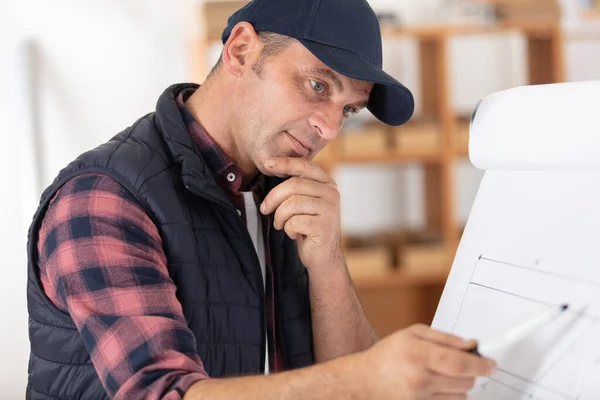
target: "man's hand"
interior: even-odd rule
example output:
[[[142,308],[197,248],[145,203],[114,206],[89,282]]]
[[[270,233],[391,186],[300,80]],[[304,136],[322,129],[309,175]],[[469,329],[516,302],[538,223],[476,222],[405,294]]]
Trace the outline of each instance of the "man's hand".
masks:
[[[208,399],[281,399],[304,400],[308,399],[405,400],[454,400],[465,399],[473,386],[476,377],[489,375],[495,371],[495,362],[464,351],[474,347],[476,343],[434,330],[422,325],[416,325],[386,337],[367,350],[306,368],[297,369],[266,376],[254,376],[239,378],[205,380],[193,385],[184,400]]]
[[[340,228],[340,195],[336,184],[326,172],[308,160],[300,158],[282,158],[267,160],[266,166],[271,174],[281,177],[292,177],[273,189],[265,198],[260,208],[261,212],[266,215],[275,212],[274,225],[276,229],[284,229],[288,236],[297,241],[300,257],[303,263],[310,272],[327,272],[322,270],[322,266],[335,264],[343,266],[343,260],[340,242],[341,233]]]
[[[360,364],[365,363],[360,369],[365,374],[364,379],[369,380],[372,389],[373,398],[390,399],[466,399],[466,393],[473,388],[475,377],[489,375],[495,371],[495,363],[491,360],[471,354],[465,351],[475,347],[476,341],[462,339],[453,335],[433,330],[424,325],[415,325],[404,330],[399,331],[380,341],[367,351],[357,354]]]

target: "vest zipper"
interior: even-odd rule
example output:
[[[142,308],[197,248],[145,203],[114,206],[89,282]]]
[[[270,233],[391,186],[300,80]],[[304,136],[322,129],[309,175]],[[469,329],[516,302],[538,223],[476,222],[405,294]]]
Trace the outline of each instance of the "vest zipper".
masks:
[[[261,321],[261,339],[260,362],[260,372],[264,374],[266,359],[265,361],[266,345],[266,313],[264,285],[262,279],[262,273],[259,259],[251,239],[247,228],[244,224],[236,209],[232,206],[204,193],[197,191],[189,185],[184,185],[190,192],[211,202],[223,207],[234,214],[237,220],[243,228],[245,240],[247,245],[249,244],[251,249],[253,249],[255,270],[257,269],[257,284],[259,292],[259,296]]]
[[[280,346],[278,350],[281,352],[283,363],[283,370],[287,370],[291,368],[291,363],[288,357],[286,349],[285,336],[283,333],[283,318],[281,308],[281,304],[279,292],[279,285],[278,278],[273,270],[273,276],[275,303],[275,309],[276,313],[279,342]],[[277,340],[274,336],[275,343]]]

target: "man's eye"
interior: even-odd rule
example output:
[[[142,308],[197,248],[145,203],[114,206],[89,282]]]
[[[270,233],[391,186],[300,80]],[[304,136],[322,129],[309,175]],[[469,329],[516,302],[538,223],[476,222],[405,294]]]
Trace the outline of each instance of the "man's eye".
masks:
[[[347,115],[351,115],[357,113],[357,111],[354,107],[350,106],[345,106],[344,109],[344,114]]]
[[[319,93],[321,94],[322,93],[325,91],[326,87],[323,83],[317,81],[311,80],[310,82],[313,89],[314,90]]]

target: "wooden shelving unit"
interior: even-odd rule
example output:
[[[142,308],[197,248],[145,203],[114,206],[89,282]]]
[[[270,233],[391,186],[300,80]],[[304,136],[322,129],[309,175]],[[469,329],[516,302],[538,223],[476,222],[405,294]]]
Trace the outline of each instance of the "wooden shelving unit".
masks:
[[[362,272],[353,278],[360,299],[371,321],[381,336],[417,322],[430,323],[441,295],[462,230],[457,219],[455,171],[456,162],[468,156],[468,134],[469,116],[456,115],[450,103],[449,60],[449,40],[455,36],[519,32],[526,38],[528,58],[528,80],[531,85],[565,81],[563,36],[560,27],[551,23],[520,23],[515,24],[448,26],[441,25],[413,27],[382,26],[383,38],[413,38],[419,45],[421,79],[420,86],[422,115],[400,128],[385,127],[380,125],[369,127],[369,135],[375,128],[384,137],[375,137],[379,151],[369,148],[366,152],[348,151],[349,145],[343,141],[354,138],[360,141],[360,134],[344,132],[315,160],[332,173],[339,166],[345,164],[389,164],[418,163],[424,167],[425,190],[426,232],[439,238],[439,245],[448,256],[445,265],[406,268],[396,257],[392,257],[395,267],[369,275]],[[218,39],[228,16],[246,1],[209,1],[202,4],[199,24],[206,27],[204,35],[192,41],[191,57],[194,82],[202,82],[208,71],[206,51],[210,43]],[[410,135],[422,128],[427,123],[429,146],[399,146],[399,142],[411,143]],[[406,141],[401,140],[399,135],[407,135]],[[436,132],[432,142],[431,129]]]
[[[448,270],[444,268],[421,271],[409,271],[399,268],[388,273],[363,277],[357,280],[355,284],[358,291],[376,290],[388,288],[396,288],[434,285],[438,285],[446,280],[448,274]]]

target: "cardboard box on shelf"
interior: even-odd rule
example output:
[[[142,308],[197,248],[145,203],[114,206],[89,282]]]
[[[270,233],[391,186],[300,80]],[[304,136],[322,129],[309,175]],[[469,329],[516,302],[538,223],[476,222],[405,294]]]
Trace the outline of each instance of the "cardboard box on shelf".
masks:
[[[427,153],[433,153],[438,151],[440,140],[438,125],[434,122],[413,122],[400,127],[395,128],[395,140],[397,152],[402,153],[410,152]]]
[[[374,125],[366,125],[366,126],[353,130],[347,130],[343,132],[341,152],[346,155],[362,155],[381,154],[389,149],[387,133],[385,127]]]
[[[442,245],[438,243],[417,243],[413,244],[408,244],[399,249],[398,256],[401,268],[412,270],[432,270],[449,269],[450,258],[447,249]]]
[[[389,249],[384,246],[374,246],[371,247],[347,249],[344,254],[350,275],[354,277],[375,276],[387,273],[392,269],[392,258]]]
[[[508,22],[525,22],[529,21],[552,22],[559,22],[561,18],[561,6],[559,0],[494,0],[496,4],[495,7],[497,20]]]

